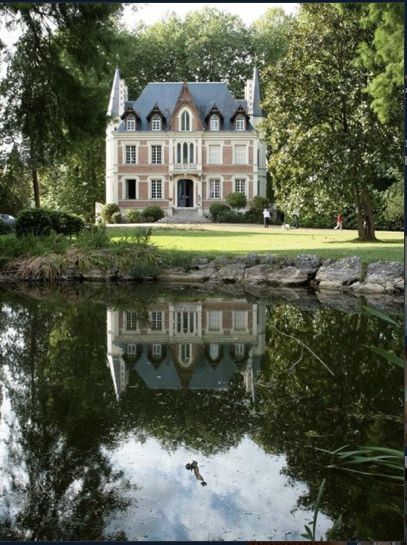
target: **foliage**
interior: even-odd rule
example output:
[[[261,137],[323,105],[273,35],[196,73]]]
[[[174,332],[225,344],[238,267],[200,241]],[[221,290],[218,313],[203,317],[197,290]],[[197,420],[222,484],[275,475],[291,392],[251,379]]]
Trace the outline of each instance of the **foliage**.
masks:
[[[101,216],[104,222],[109,223],[113,222],[112,221],[112,215],[117,212],[120,212],[120,207],[115,203],[108,203],[103,206],[103,207],[101,211]]]
[[[31,189],[30,178],[25,169],[24,163],[19,153],[17,146],[13,146],[9,154],[4,150],[0,152],[0,213],[7,213],[15,216],[21,209],[30,206],[31,202]]]
[[[291,29],[293,22],[293,17],[286,14],[282,8],[277,8],[271,7],[266,11],[264,15],[253,23],[252,28],[253,33],[252,37],[255,57],[258,65],[260,69],[271,65],[275,65],[286,53],[289,45]]]
[[[362,43],[359,48],[360,62],[368,69],[374,71],[375,75],[368,84],[367,89],[372,98],[371,106],[382,123],[392,125],[398,128],[402,126],[403,94],[404,40],[404,5],[400,2],[394,3],[385,2],[381,3],[371,3],[367,4],[365,12],[362,17],[362,26],[374,30],[374,37],[372,41]]]
[[[263,224],[263,212],[264,208],[268,208],[270,204],[268,197],[256,196],[249,202],[249,210],[245,214],[245,221],[248,223],[254,223]]]
[[[246,219],[244,214],[240,213],[235,210],[228,209],[221,212],[217,214],[217,219],[215,220],[219,223],[246,223]]]
[[[126,219],[128,223],[143,223],[145,220],[142,215],[141,211],[140,211],[136,209],[131,209],[127,211],[126,215]]]
[[[384,192],[385,194],[384,199],[385,203],[384,219],[389,222],[395,225],[395,228],[402,229],[404,224],[404,180],[400,179]]]
[[[348,4],[342,12],[332,4],[303,4],[298,19],[293,28],[289,49],[283,59],[267,71],[267,96],[265,107],[268,112],[265,127],[271,152],[269,166],[278,206],[290,215],[297,208],[303,216],[305,211],[321,213],[325,208],[331,213],[333,207],[339,209],[352,206],[357,212],[358,232],[360,240],[374,240],[374,213],[372,205],[372,192],[378,180],[398,165],[402,134],[380,124],[369,106],[369,98],[364,90],[371,76],[369,71],[355,62],[360,42],[372,40],[371,30],[361,28],[360,19],[362,7]]]
[[[164,217],[164,211],[158,206],[150,206],[145,208],[142,212],[142,216],[146,221],[150,221],[155,222]]]
[[[69,236],[80,233],[84,226],[83,220],[77,216],[59,211],[37,208],[23,209],[18,215],[15,226],[16,235],[20,237],[28,235],[39,236],[49,235],[52,232]]]
[[[230,207],[224,204],[220,203],[215,203],[210,205],[209,211],[211,216],[214,221],[218,221],[218,216],[226,212],[230,212]]]
[[[103,225],[98,225],[92,226],[83,230],[78,236],[75,242],[75,245],[80,248],[89,249],[96,249],[106,247],[110,245],[110,239],[108,235],[106,227],[102,224]]]
[[[114,212],[111,217],[111,223],[116,224],[121,223],[122,221],[122,219],[121,212]]]
[[[231,208],[239,210],[239,209],[244,208],[246,207],[247,203],[247,199],[245,194],[240,192],[232,192],[228,194],[227,194],[225,199],[228,204]]]
[[[316,532],[316,528],[319,510],[324,489],[326,481],[324,478],[319,488],[317,497],[314,506],[314,510],[312,524],[312,529],[306,525],[305,526],[306,533],[302,534],[300,536],[311,541],[317,541]],[[327,538],[332,539],[340,527],[342,523],[342,516],[340,515],[328,533]],[[321,539],[322,542],[322,536]]]

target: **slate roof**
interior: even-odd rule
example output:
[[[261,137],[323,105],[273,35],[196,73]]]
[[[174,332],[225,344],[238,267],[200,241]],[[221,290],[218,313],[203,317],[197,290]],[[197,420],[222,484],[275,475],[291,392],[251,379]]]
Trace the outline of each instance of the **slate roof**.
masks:
[[[189,90],[200,115],[202,125],[206,127],[205,118],[210,108],[215,104],[224,117],[220,130],[234,130],[234,125],[231,118],[238,107],[241,106],[247,111],[247,102],[244,100],[239,100],[235,99],[224,82],[188,82]],[[181,82],[164,82],[160,83],[148,83],[136,101],[126,101],[125,108],[130,105],[140,116],[141,122],[138,130],[147,131],[151,130],[147,118],[153,107],[157,104],[169,124],[180,93],[183,83]],[[125,125],[123,121],[117,129],[125,131]],[[248,130],[253,130],[252,126],[248,123]]]

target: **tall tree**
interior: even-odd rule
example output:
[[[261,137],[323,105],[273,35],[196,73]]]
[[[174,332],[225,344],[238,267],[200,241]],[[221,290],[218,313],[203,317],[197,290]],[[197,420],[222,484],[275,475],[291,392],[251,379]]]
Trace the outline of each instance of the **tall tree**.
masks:
[[[72,144],[91,134],[98,134],[104,127],[104,96],[99,87],[100,75],[107,66],[106,52],[114,45],[115,16],[120,12],[121,4],[93,4],[35,3],[29,4],[0,4],[0,11],[4,16],[13,17],[21,32],[7,70],[7,74],[1,83],[1,92],[4,98],[1,129],[2,135],[9,135],[19,146],[27,168],[31,174],[35,204],[40,207],[39,168],[63,157]]]
[[[278,203],[284,208],[294,198],[304,201],[304,206],[325,206],[326,202],[336,203],[338,209],[350,203],[356,208],[359,240],[375,240],[375,233],[372,194],[378,179],[386,174],[397,163],[400,150],[401,136],[380,123],[370,107],[370,98],[365,90],[371,79],[371,73],[355,62],[361,40],[371,44],[373,35],[371,30],[362,28],[360,22],[362,7],[352,4],[343,12],[333,4],[304,4],[294,27],[287,55],[267,72],[267,89],[265,105],[269,113],[265,125],[272,154],[269,164]]]
[[[288,49],[290,40],[290,34],[294,20],[293,16],[287,15],[283,9],[273,7],[268,9],[264,15],[253,23],[252,27],[253,35],[252,37],[257,66],[261,69],[270,65],[276,64],[286,53]]]

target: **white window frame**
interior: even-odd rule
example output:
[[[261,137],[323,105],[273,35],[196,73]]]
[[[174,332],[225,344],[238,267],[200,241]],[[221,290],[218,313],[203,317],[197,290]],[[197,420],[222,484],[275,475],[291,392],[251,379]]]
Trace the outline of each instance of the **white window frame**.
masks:
[[[219,114],[214,113],[210,115],[209,131],[219,131],[220,129],[220,118]]]
[[[207,332],[210,332],[223,333],[223,315],[222,311],[214,310],[208,310],[207,313]],[[217,326],[216,327],[211,324],[211,320],[213,319],[216,314],[216,320],[213,321],[217,322]]]
[[[247,332],[248,330],[248,311],[246,310],[235,310],[237,311],[232,311],[232,330],[235,332]],[[237,323],[237,316],[243,316],[242,325],[242,327],[236,327]]]
[[[197,164],[197,156],[198,150],[196,142],[192,140],[176,140],[174,144],[174,164]],[[184,161],[184,147],[185,143],[187,146],[187,154],[186,161]],[[180,161],[178,161],[178,146],[180,146]],[[191,145],[192,147],[192,156],[191,153]]]
[[[242,131],[246,130],[246,120],[244,115],[242,114],[238,114],[235,119],[235,130],[238,131]]]
[[[179,112],[178,117],[178,123],[179,131],[184,132],[191,132],[193,123],[194,116],[193,116],[191,111],[187,108],[184,108]],[[183,114],[186,112],[189,116],[189,129],[184,129],[182,128],[183,124]]]
[[[134,114],[129,114],[126,118],[126,130],[129,131],[135,131],[136,129],[136,119]]]
[[[247,197],[248,195],[248,180],[246,176],[235,176],[237,177],[233,177],[233,184],[234,192],[244,193]],[[244,191],[240,191],[242,190],[238,188],[238,183],[242,183],[240,182],[244,182]]]
[[[248,164],[249,150],[249,144],[245,143],[234,143],[233,146],[233,164],[238,165],[246,165]],[[245,161],[237,161],[237,149],[240,148],[245,148]]]
[[[162,125],[162,119],[160,114],[155,114],[152,116],[151,127],[152,131],[161,131]]]
[[[208,178],[207,183],[207,200],[209,200],[218,201],[223,199],[223,178],[219,176],[213,176]],[[219,197],[215,197],[211,196],[211,188],[212,182],[216,181],[220,182],[219,183]]]
[[[138,152],[137,154],[138,149],[136,148],[138,148],[137,144],[131,144],[133,143],[129,144],[125,144],[124,147],[124,157],[125,163],[123,164],[130,165],[134,165],[138,163],[137,158]],[[128,148],[134,148],[134,161],[128,161],[128,153],[127,155]],[[131,159],[131,152],[130,154],[129,153]]]
[[[164,153],[163,152],[163,145],[160,143],[155,143],[150,145],[150,164],[159,165],[160,165],[164,164],[163,157]],[[158,159],[158,148],[159,150],[159,157],[160,161],[156,160]],[[156,148],[155,150],[153,149]]]
[[[152,356],[155,357],[161,357],[162,355],[162,344],[152,344]]]
[[[149,198],[152,200],[163,200],[165,199],[164,192],[164,179],[161,177],[150,177],[148,178],[149,188]],[[161,195],[160,197],[154,196],[153,185],[157,183],[158,182],[160,182],[161,188]]]
[[[125,318],[125,327],[126,331],[139,331],[139,323],[137,315],[138,314],[134,311],[126,311]],[[135,324],[135,327],[129,327],[129,320],[131,325]],[[130,316],[130,321],[129,318],[129,314]]]
[[[149,314],[150,332],[163,332],[164,328],[164,312],[162,311],[150,311]],[[153,323],[157,320],[160,323],[161,327],[160,329],[156,327],[152,327],[156,324]]]
[[[213,361],[219,358],[220,354],[220,347],[218,343],[213,343],[209,344],[209,351],[208,349],[210,359]],[[216,354],[212,353],[215,352]]]
[[[208,143],[207,146],[207,164],[223,164],[222,158],[223,152],[223,148],[221,144],[215,143]],[[217,148],[218,152],[218,156],[214,158],[212,157],[211,156],[211,148]]]
[[[192,347],[192,343],[181,343],[183,344],[179,344],[179,360],[181,364],[185,367],[189,367],[193,360]],[[186,358],[183,353],[183,352],[188,353]]]
[[[245,347],[244,343],[236,343],[234,346],[235,356],[242,357],[244,356],[245,352]]]
[[[127,343],[127,354],[130,355],[136,355],[137,353],[137,345],[133,343],[129,343],[128,345]]]

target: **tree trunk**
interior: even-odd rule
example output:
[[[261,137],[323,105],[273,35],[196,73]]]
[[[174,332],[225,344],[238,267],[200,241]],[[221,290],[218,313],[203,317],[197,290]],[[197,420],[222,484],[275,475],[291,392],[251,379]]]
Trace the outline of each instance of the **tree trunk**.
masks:
[[[35,206],[36,208],[40,208],[40,189],[38,177],[38,172],[36,168],[32,168],[32,179],[34,196]]]
[[[356,209],[357,213],[358,231],[358,239],[361,241],[376,241],[373,213],[370,197],[366,188],[364,188],[360,192],[358,185],[355,183],[354,189]]]

